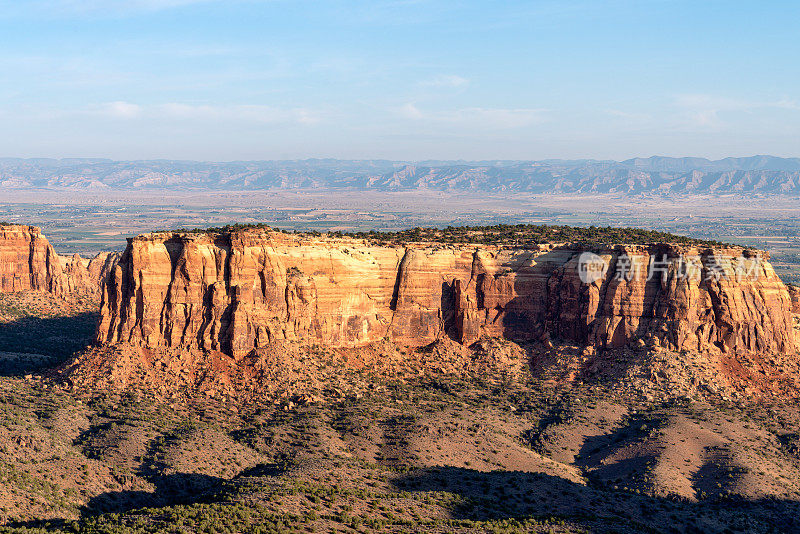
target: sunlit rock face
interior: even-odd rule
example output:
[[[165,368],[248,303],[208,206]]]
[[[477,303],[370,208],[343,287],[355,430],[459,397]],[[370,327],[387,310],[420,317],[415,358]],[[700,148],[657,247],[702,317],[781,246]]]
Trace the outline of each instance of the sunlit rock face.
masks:
[[[230,232],[202,234],[158,233],[131,238],[119,261],[111,266],[104,292],[98,341],[104,343],[127,342],[152,347],[180,347],[221,351],[237,357],[276,342],[294,341],[331,346],[356,346],[384,339],[411,346],[422,346],[446,336],[468,345],[483,337],[502,337],[518,341],[561,339],[603,348],[642,342],[678,350],[755,351],[794,351],[790,295],[765,258],[738,248],[704,248],[667,244],[602,246],[592,250],[607,268],[589,281],[581,277],[581,259],[588,247],[549,244],[520,248],[472,244],[414,243],[375,245],[362,240],[291,235],[257,229]]]
[[[0,292],[33,291],[41,291],[59,295],[71,293],[83,293],[99,295],[102,283],[119,255],[115,253],[102,253],[90,260],[86,260],[77,255],[69,256],[59,256],[38,227],[21,225],[0,225]]]
[[[796,314],[800,314],[800,287],[795,285],[787,285],[787,289],[789,290],[789,294],[791,299],[792,307],[792,313]]]

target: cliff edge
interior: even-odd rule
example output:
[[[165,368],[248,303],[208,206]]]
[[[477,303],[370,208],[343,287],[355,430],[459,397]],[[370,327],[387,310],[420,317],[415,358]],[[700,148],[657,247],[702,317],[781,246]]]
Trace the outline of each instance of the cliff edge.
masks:
[[[336,347],[355,347],[386,339],[401,345],[421,346],[446,337],[466,345],[486,336],[518,341],[560,339],[600,349],[642,344],[680,351],[795,353],[791,296],[771,267],[766,254],[735,247],[678,244],[602,245],[544,244],[512,246],[490,244],[414,242],[390,244],[361,239],[287,234],[263,229],[242,229],[207,233],[154,233],[129,239],[126,250],[112,268],[103,292],[98,342],[107,344],[123,342],[150,348],[181,348],[217,351],[238,358],[278,342],[299,342]],[[48,247],[33,255],[50,265]],[[56,281],[36,279],[37,283],[56,285]]]
[[[83,259],[79,255],[65,256],[58,255],[38,227],[23,225],[0,225],[0,292],[40,291],[62,296],[72,293],[81,293],[99,296],[102,284],[118,257],[118,253],[101,253],[91,259]]]

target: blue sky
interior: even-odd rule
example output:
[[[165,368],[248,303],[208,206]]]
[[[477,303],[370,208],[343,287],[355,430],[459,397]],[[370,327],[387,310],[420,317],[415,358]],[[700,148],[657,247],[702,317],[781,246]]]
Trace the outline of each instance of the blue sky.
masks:
[[[0,0],[0,155],[30,157],[109,157],[119,159],[161,158],[216,160],[305,158],[478,159],[613,158],[659,155],[720,157],[764,154],[800,157],[800,2],[680,1],[511,1],[379,0],[366,1],[194,0]]]

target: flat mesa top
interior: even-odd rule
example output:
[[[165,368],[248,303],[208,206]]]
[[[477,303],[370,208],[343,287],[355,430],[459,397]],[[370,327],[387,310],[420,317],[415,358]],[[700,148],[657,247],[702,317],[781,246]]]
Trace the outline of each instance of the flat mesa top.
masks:
[[[39,227],[35,226],[20,224],[4,222],[0,222],[0,231],[22,232],[31,233],[41,234],[41,230]]]
[[[636,228],[584,227],[518,224],[514,225],[466,226],[439,228],[416,228],[394,231],[340,232],[287,232],[261,224],[247,225],[237,224],[223,227],[200,229],[184,229],[146,234],[140,238],[168,238],[190,239],[194,236],[201,237],[265,234],[281,235],[298,238],[328,240],[347,239],[364,241],[378,245],[397,245],[414,243],[495,245],[517,247],[551,244],[587,246],[642,245],[678,245],[713,248],[741,248],[716,241],[700,239],[657,231]]]

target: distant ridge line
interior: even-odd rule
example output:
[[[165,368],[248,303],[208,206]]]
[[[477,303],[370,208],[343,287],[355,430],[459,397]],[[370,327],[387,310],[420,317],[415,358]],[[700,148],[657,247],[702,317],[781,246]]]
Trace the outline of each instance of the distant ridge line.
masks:
[[[682,158],[655,156],[618,161],[604,160],[556,160],[522,161],[510,160],[464,161],[429,160],[425,161],[355,160],[320,159],[211,162],[179,160],[152,160],[118,161],[107,159],[83,158],[47,159],[0,158],[0,190],[50,189],[65,190],[146,190],[150,189],[184,191],[300,189],[312,188],[375,191],[403,191],[424,190],[485,192],[671,194],[733,193],[737,194],[800,195],[800,158],[784,158],[766,155],[748,157],[730,157],[717,160],[690,157]]]

